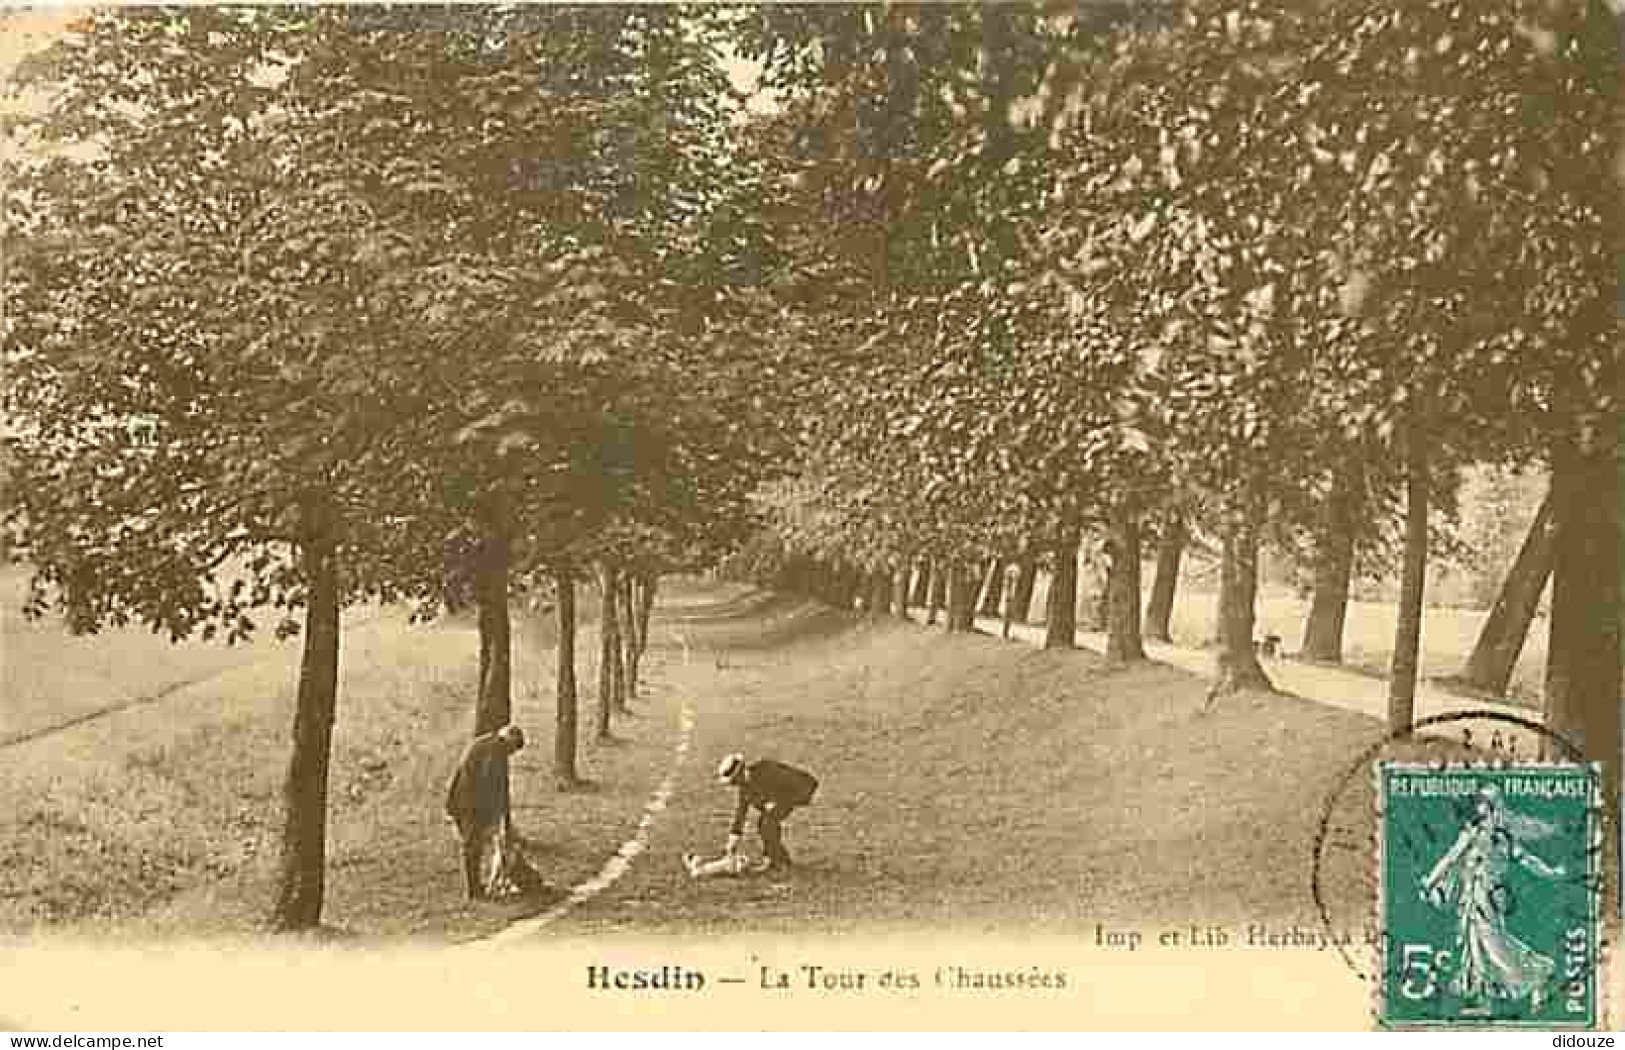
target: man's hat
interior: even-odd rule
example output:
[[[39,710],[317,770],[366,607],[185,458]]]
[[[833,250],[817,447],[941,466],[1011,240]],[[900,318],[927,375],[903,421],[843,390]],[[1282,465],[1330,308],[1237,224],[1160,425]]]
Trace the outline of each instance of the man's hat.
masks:
[[[738,753],[731,753],[722,759],[717,768],[716,774],[719,781],[723,783],[732,783],[743,768],[745,763],[744,755]]]

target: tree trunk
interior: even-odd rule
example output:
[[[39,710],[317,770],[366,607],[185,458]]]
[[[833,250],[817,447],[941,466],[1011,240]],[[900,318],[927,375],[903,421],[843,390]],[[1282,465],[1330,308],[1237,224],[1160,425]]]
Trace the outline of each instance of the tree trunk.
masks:
[[[1170,512],[1167,516],[1159,543],[1154,579],[1145,617],[1145,637],[1156,641],[1171,642],[1171,617],[1186,538],[1186,530],[1183,518],[1178,512]]]
[[[927,616],[926,625],[934,625],[946,601],[947,589],[947,580],[945,572],[945,563],[938,561],[932,561],[929,568],[930,577],[928,591]]]
[[[1302,656],[1309,660],[1341,664],[1343,638],[1355,557],[1355,525],[1353,480],[1338,476],[1326,506],[1326,515],[1316,542],[1313,592],[1302,644]]]
[[[631,651],[635,641],[630,618],[629,574],[618,570],[616,580],[616,619],[618,627],[619,654],[619,663],[624,673],[621,696],[627,700],[635,695],[635,685],[631,679]]]
[[[1015,582],[1014,563],[1007,565],[1001,575],[1000,581],[1002,597],[1000,605],[1001,609],[1001,637],[1006,640],[1010,639],[1013,622],[1013,594]]]
[[[907,619],[909,592],[909,573],[906,564],[892,573],[892,589],[891,604],[893,616]]]
[[[599,632],[600,650],[597,716],[597,737],[601,740],[611,740],[611,715],[618,707],[617,659],[619,651],[619,642],[615,595],[615,569],[606,563],[600,566],[600,619]]]
[[[1420,638],[1428,549],[1428,461],[1424,440],[1414,434],[1407,443],[1405,545],[1393,657],[1390,676],[1388,703],[1388,729],[1391,734],[1409,734],[1415,720],[1415,698],[1419,666]]]
[[[649,628],[659,580],[659,576],[654,573],[643,573],[639,578],[638,605],[636,623],[640,656],[648,650]]]
[[[893,583],[890,574],[881,569],[875,569],[868,577],[868,595],[865,602],[867,614],[872,617],[884,617],[890,614]]]
[[[1586,760],[1604,763],[1604,802],[1616,816],[1620,787],[1621,722],[1620,559],[1619,512],[1620,484],[1613,446],[1586,454],[1565,441],[1553,449],[1551,498],[1554,527],[1553,592],[1545,692],[1546,727],[1576,747]],[[1545,758],[1569,758],[1548,742]]]
[[[917,562],[917,570],[914,575],[910,597],[908,603],[910,607],[926,607],[930,600],[931,571],[929,560],[922,559]]]
[[[1551,496],[1549,492],[1541,505],[1516,558],[1506,577],[1460,677],[1464,683],[1485,692],[1499,695],[1505,692],[1539,606],[1540,598],[1552,573],[1555,554],[1553,539]]]
[[[1141,634],[1141,550],[1139,522],[1132,507],[1121,504],[1114,515],[1110,548],[1111,557],[1106,590],[1109,596],[1107,620],[1107,660],[1115,662],[1128,662],[1144,660],[1145,656]]]
[[[968,632],[974,629],[976,590],[977,580],[970,566],[956,560],[948,563],[947,574],[947,606],[946,630],[950,632]]]
[[[575,670],[575,652],[577,636],[576,587],[573,574],[569,566],[560,564],[554,567],[552,574],[557,594],[557,628],[556,707],[554,753],[554,779],[558,788],[565,791],[580,784],[577,766],[578,740],[578,694]]]
[[[622,714],[628,713],[627,666],[625,660],[625,638],[627,627],[621,595],[621,582],[625,575],[618,567],[613,568],[615,599],[613,603],[613,620],[612,627],[615,643],[612,655],[614,712]]]
[[[1109,591],[1107,584],[1109,573],[1110,549],[1109,534],[1101,546],[1099,561],[1094,557],[1084,557],[1079,580],[1079,603],[1082,608],[1080,627],[1086,631],[1105,631],[1108,615]]]
[[[1221,558],[1218,635],[1218,676],[1208,695],[1207,705],[1224,693],[1245,689],[1273,690],[1273,685],[1258,660],[1253,637],[1255,627],[1259,536],[1262,512],[1256,500],[1242,522],[1232,525],[1225,536]]]
[[[1003,593],[1004,559],[994,558],[988,562],[982,586],[978,609],[979,615],[991,617],[1000,615]]]
[[[1095,586],[1093,601],[1090,607],[1090,619],[1086,629],[1102,633],[1107,630],[1110,616],[1110,565],[1113,557],[1112,542],[1109,538],[1103,546],[1101,562],[1093,566],[1092,576]]]
[[[479,665],[479,685],[475,714],[474,735],[479,736],[499,729],[511,721],[511,624],[508,605],[509,583],[510,540],[501,529],[492,527],[482,539],[476,556],[475,587],[478,612],[480,656]]]
[[[621,666],[623,673],[622,700],[624,704],[637,696],[640,655],[637,638],[633,575],[624,571],[618,574],[618,615],[617,620],[621,645]]]
[[[1019,566],[1011,601],[1011,616],[1014,621],[1020,623],[1030,622],[1032,601],[1036,585],[1038,565],[1036,556],[1027,555],[1020,559]]]
[[[1076,526],[1069,526],[1053,549],[1054,568],[1049,588],[1046,617],[1046,630],[1044,647],[1048,649],[1076,647],[1076,634],[1077,570],[1079,549],[1081,545],[1081,530]]]
[[[301,547],[302,566],[309,590],[290,756],[283,783],[284,822],[281,836],[276,895],[269,925],[276,932],[304,931],[320,926],[325,890],[325,840],[331,743],[335,717],[340,633],[338,569],[335,538],[328,505],[320,499],[308,502],[302,512],[306,535]]]
[[[512,721],[511,686],[511,622],[509,606],[509,579],[511,556],[511,542],[501,518],[500,506],[485,524],[476,557],[474,588],[478,609],[479,651],[479,672],[473,735],[477,737],[500,729]],[[499,794],[503,814],[510,813],[511,797],[508,763],[501,763]]]

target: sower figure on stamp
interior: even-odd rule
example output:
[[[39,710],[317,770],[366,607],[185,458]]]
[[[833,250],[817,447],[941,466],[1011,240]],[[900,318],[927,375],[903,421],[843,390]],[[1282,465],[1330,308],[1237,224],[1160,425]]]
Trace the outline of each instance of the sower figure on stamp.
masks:
[[[765,855],[762,863],[754,869],[777,875],[788,874],[792,861],[783,841],[783,822],[796,808],[810,804],[820,783],[812,774],[787,764],[766,758],[747,763],[743,755],[734,752],[720,762],[717,772],[718,782],[737,788],[738,796],[724,856],[708,862],[691,855],[685,856],[685,864],[695,877],[741,873],[749,867],[740,854],[745,823],[751,809],[759,810],[758,829]]]
[[[524,858],[512,829],[508,807],[508,758],[525,746],[523,732],[512,724],[475,738],[465,750],[448,785],[445,808],[460,837],[469,899],[476,900],[509,897],[542,887],[544,882]]]
[[[1560,865],[1550,865],[1524,847],[1524,841],[1548,837],[1555,829],[1540,820],[1508,810],[1494,785],[1485,785],[1474,799],[1474,812],[1461,829],[1454,844],[1429,872],[1421,887],[1422,897],[1436,907],[1456,910],[1456,971],[1451,990],[1464,1000],[1486,1005],[1492,1000],[1530,1000],[1532,1009],[1538,1012],[1556,970],[1556,961],[1520,940],[1508,927],[1510,898],[1507,877],[1514,863],[1545,879],[1563,878],[1565,871]]]

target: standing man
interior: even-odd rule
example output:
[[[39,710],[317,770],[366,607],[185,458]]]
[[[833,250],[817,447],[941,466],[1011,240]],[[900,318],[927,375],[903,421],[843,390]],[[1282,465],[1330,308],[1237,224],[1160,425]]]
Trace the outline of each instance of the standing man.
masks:
[[[512,840],[508,808],[508,757],[524,747],[525,739],[519,727],[511,724],[475,738],[467,747],[448,786],[445,808],[461,839],[465,874],[470,901],[508,895],[521,889],[513,875],[521,867],[528,868]]]
[[[769,874],[787,874],[792,861],[783,843],[782,824],[793,810],[810,803],[820,783],[811,773],[766,757],[748,764],[742,754],[734,753],[724,757],[716,771],[719,782],[737,788],[738,799],[727,842],[727,857],[736,857],[742,842],[745,821],[752,807],[759,811],[758,830],[762,841]]]

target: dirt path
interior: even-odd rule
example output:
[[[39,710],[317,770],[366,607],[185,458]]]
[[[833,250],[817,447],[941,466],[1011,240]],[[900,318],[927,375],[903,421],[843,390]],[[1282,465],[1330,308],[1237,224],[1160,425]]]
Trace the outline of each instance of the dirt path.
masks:
[[[475,942],[479,945],[503,944],[532,937],[612,887],[628,872],[636,859],[647,850],[656,825],[669,803],[691,748],[695,716],[684,695],[669,696],[665,707],[678,711],[678,724],[668,763],[658,784],[650,794],[634,830],[594,874],[571,885],[564,898],[539,914],[518,920],[489,937]],[[691,653],[684,634],[662,626],[663,633],[672,635],[680,653],[679,667],[686,669],[691,665]],[[645,686],[645,693],[663,691],[651,684]],[[523,785],[519,790],[522,800],[527,794]]]
[[[1179,921],[1311,930],[1320,923],[1310,886],[1322,801],[1338,789],[1340,774],[1383,734],[1364,714],[1283,696],[1248,694],[1213,715],[1201,713],[1204,682],[1181,669],[1156,663],[1113,671],[1087,651],[1046,652],[977,635],[949,636],[898,621],[870,621],[785,597],[735,591],[687,594],[661,611],[666,626],[685,632],[693,658],[664,664],[661,708],[648,716],[670,722],[691,709],[693,744],[660,811],[615,881],[538,932],[549,940],[674,934],[843,935],[855,932],[1094,935],[1097,927],[1146,928]],[[786,825],[798,871],[787,884],[758,879],[693,882],[679,866],[684,851],[715,853],[725,838],[733,794],[711,781],[715,759],[730,750],[773,756],[813,769],[823,780],[817,800]],[[1331,880],[1358,922],[1369,914],[1369,871],[1355,863]],[[1358,784],[1348,811],[1369,823],[1370,805]]]

